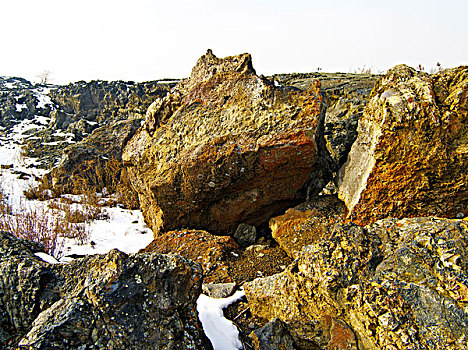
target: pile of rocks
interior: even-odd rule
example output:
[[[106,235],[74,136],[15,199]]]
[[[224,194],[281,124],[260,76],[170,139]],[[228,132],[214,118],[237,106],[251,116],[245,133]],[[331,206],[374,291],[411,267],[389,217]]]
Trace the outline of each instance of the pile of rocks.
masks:
[[[13,278],[2,282],[0,313],[7,325],[0,330],[3,338],[14,337],[27,347],[64,340],[84,344],[91,339],[96,346],[131,347],[136,338],[129,331],[119,338],[121,320],[135,324],[151,346],[176,343],[175,334],[184,334],[184,346],[207,347],[192,306],[204,277],[206,282],[236,282],[244,286],[247,307],[235,317],[241,325],[243,339],[257,349],[465,349],[468,341],[468,269],[467,260],[468,208],[468,66],[450,69],[431,75],[402,65],[389,70],[385,76],[338,74],[280,74],[268,78],[256,75],[249,53],[220,59],[209,50],[195,65],[190,78],[182,80],[167,94],[163,94],[149,106],[143,126],[119,139],[119,147],[126,144],[122,157],[139,197],[145,220],[154,231],[155,240],[145,251],[130,257],[114,251],[105,256],[89,257],[66,266],[44,266],[31,254],[16,272],[11,262],[4,264],[2,276],[34,276],[36,280],[21,299],[34,300],[33,313],[28,317],[9,295],[7,289],[20,283]],[[120,99],[109,103],[102,95],[98,104],[87,98],[61,102],[69,107],[95,114],[97,104],[120,107]],[[141,290],[124,289],[142,303],[108,302],[112,295],[119,295],[129,279],[145,287]],[[74,334],[69,327],[80,320],[98,327]],[[153,274],[171,279],[174,273],[184,281],[159,285]],[[183,258],[162,256],[158,253],[174,253],[199,262],[202,267]],[[157,332],[158,321],[168,325],[167,335]],[[150,299],[146,292],[152,288],[165,292]],[[157,320],[153,308],[165,306],[162,318]],[[80,272],[71,284],[68,274],[73,268]],[[84,142],[83,152],[92,147]],[[184,302],[172,300],[172,293]]]

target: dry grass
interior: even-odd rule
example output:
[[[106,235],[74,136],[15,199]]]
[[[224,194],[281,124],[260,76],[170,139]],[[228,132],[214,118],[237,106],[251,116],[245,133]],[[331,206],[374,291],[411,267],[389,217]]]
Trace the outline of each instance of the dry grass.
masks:
[[[107,201],[109,206],[113,202],[114,204],[121,204],[124,208],[133,209],[139,209],[139,204],[138,195],[132,186],[126,169],[122,164],[120,160],[115,157],[107,159],[99,159],[97,158],[83,162],[70,176],[67,184],[60,187],[52,185],[50,177],[44,177],[39,186],[32,186],[24,192],[25,196],[29,199],[46,200],[59,197],[66,193],[82,195],[83,199],[80,203],[91,206],[100,206],[102,202],[100,197],[96,194],[101,193],[108,195],[113,195],[114,201]]]
[[[40,209],[28,209],[12,214],[6,214],[2,213],[0,217],[0,229],[10,233],[19,238],[34,241],[43,245],[45,251],[58,259],[63,256],[63,237],[76,239],[82,244],[86,243],[89,233],[84,225],[73,223],[69,221],[60,213],[55,211],[42,208]]]
[[[58,259],[63,256],[63,238],[71,238],[75,239],[81,244],[85,244],[88,239],[89,232],[83,222],[91,216],[89,212],[79,213],[76,211],[72,211],[70,206],[64,207],[43,207],[29,208],[25,205],[20,205],[21,209],[14,212],[9,204],[0,184],[0,230],[7,232],[19,238],[34,241],[39,243],[43,246],[45,251]],[[97,215],[93,212],[93,216]],[[86,219],[81,221],[84,217]]]

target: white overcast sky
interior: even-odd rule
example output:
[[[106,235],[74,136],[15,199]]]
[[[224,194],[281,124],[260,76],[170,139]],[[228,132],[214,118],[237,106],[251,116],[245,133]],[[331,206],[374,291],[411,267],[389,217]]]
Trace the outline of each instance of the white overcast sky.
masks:
[[[325,71],[348,72],[364,66],[379,70],[385,70],[399,63],[434,67],[438,61],[446,68],[468,63],[468,0],[462,0],[308,0],[197,0],[15,0],[0,0],[0,76],[20,76],[33,80],[43,71],[49,70],[54,84],[93,79],[146,81],[161,78],[179,78],[188,76],[197,59],[209,48],[219,57],[248,52],[252,54],[254,66],[259,74],[314,71],[319,66]]]

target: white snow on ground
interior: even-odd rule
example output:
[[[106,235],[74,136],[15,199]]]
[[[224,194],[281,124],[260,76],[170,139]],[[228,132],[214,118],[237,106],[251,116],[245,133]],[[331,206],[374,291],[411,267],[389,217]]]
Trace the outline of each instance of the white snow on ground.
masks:
[[[23,108],[24,109],[27,109],[27,105],[23,103],[22,104],[18,104],[17,102],[16,107],[16,111],[21,112]]]
[[[153,240],[152,231],[145,225],[141,211],[137,210],[128,210],[115,207],[103,207],[102,209],[108,219],[94,220],[86,224],[86,230],[90,233],[84,245],[75,239],[62,238],[59,245],[62,246],[63,256],[60,260],[61,264],[73,259],[66,255],[104,254],[115,248],[130,254],[135,253],[144,248]],[[14,213],[18,213],[22,211],[33,210],[51,216],[57,215],[57,211],[53,211],[48,208],[49,201],[28,201],[22,192],[32,186],[37,185],[35,179],[43,176],[48,171],[34,168],[35,159],[21,157],[21,142],[29,136],[25,132],[32,129],[43,129],[50,118],[36,116],[34,120],[25,120],[18,122],[13,131],[0,139],[0,165],[4,165],[0,171],[0,185]],[[215,350],[243,349],[239,340],[237,328],[228,320],[223,317],[222,309],[243,297],[245,295],[243,291],[238,291],[233,296],[223,299],[214,299],[202,294],[197,301],[199,316],[206,334],[211,341]],[[43,95],[48,89],[35,91],[42,107],[51,102],[48,96]],[[53,264],[59,263],[56,258],[44,253],[35,253],[40,259]],[[31,175],[29,180],[18,179],[18,172]],[[57,131],[54,136],[68,136],[70,135]],[[78,200],[80,196],[73,196],[67,195],[68,199]],[[74,204],[78,209],[81,204]]]
[[[234,324],[223,316],[223,309],[245,296],[244,290],[235,292],[231,297],[220,299],[211,298],[205,295],[201,294],[197,302],[197,310],[205,333],[210,340],[215,350],[235,350],[242,349],[242,345],[238,337],[238,330]]]
[[[52,105],[52,102],[49,96],[50,88],[42,87],[40,87],[36,89],[35,88],[34,92],[39,101],[37,106],[35,107],[40,108],[44,108],[48,105]]]
[[[118,208],[108,208],[103,208],[109,217],[107,220],[94,220],[88,226],[90,233],[87,243],[82,245],[76,243],[71,239],[65,239],[64,245],[65,247],[64,251],[65,255],[78,254],[76,255],[99,254],[104,254],[115,248],[126,253],[136,253],[141,249],[149,245],[153,239],[153,233],[144,223],[143,217],[140,210],[129,210]]]
[[[54,257],[45,253],[39,252],[33,254],[37,256],[47,262],[51,264],[53,264],[60,263]]]

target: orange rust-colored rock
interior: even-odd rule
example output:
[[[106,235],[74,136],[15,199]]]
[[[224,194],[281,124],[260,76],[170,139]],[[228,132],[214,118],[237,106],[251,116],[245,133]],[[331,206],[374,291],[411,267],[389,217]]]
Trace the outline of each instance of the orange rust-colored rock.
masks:
[[[304,247],[317,241],[328,237],[335,224],[342,222],[345,217],[346,209],[345,204],[334,196],[321,196],[288,210],[282,215],[271,219],[269,224],[273,237],[287,254],[294,259],[299,257],[301,251]]]
[[[215,236],[205,231],[197,230],[182,230],[168,232],[155,238],[151,244],[141,252],[147,252],[165,254],[176,254],[198,262],[202,265],[204,278],[204,282],[211,282],[210,276],[215,274],[218,279],[220,274],[226,275],[224,281],[229,281],[228,271],[228,267],[225,263],[226,258],[232,251],[236,251],[240,249],[238,245],[231,237],[223,236]]]
[[[420,216],[461,217],[468,215],[468,129],[468,66],[451,69],[432,75],[401,65],[392,69],[377,82],[358,127],[358,137],[351,149],[347,161],[340,171],[338,195],[346,203],[353,221],[359,224],[367,224],[386,217],[395,217],[399,218]]]
[[[319,189],[326,181],[328,163],[320,158],[317,144],[323,119],[320,113],[321,101],[318,82],[307,91],[276,87],[273,83],[256,75],[252,67],[250,55],[246,54],[219,59],[209,51],[197,63],[192,72],[191,78],[180,83],[171,94],[150,108],[145,123],[127,145],[123,155],[124,163],[128,166],[132,182],[139,194],[143,213],[147,222],[157,236],[161,232],[186,227],[206,230],[215,234],[232,234],[239,223],[245,223],[256,226],[264,223],[288,207],[294,206],[305,197],[307,187]]]

